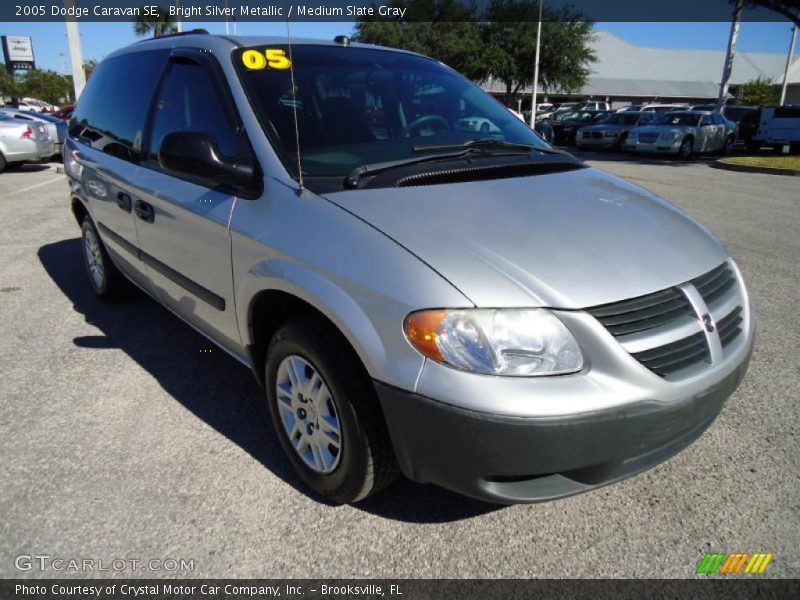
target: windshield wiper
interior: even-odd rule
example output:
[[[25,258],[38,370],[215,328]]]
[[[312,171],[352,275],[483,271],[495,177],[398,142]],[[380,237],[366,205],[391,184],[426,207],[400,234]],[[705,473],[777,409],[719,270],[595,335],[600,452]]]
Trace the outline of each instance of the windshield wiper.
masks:
[[[455,150],[461,148],[479,148],[484,149],[497,148],[509,151],[517,151],[522,154],[528,154],[532,151],[536,151],[548,154],[569,154],[564,151],[550,148],[546,148],[533,144],[510,142],[493,138],[477,138],[462,143],[434,145],[422,145],[413,147],[413,152],[425,152]]]
[[[461,148],[460,152],[446,152],[413,158],[390,161],[360,166],[353,169],[344,181],[345,187],[354,188],[358,187],[361,177],[378,174],[391,169],[425,163],[464,158],[472,156],[489,155],[487,151],[479,147],[465,147],[462,145],[455,146],[441,146],[448,149]]]

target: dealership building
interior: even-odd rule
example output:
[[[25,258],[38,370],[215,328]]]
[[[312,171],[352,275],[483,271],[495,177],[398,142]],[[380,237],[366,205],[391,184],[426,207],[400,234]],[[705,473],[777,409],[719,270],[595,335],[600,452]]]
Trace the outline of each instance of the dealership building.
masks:
[[[635,45],[611,33],[601,30],[595,32],[591,45],[597,60],[589,65],[591,72],[584,87],[569,94],[540,92],[540,102],[576,99],[608,100],[615,107],[646,102],[675,102],[706,103],[717,99],[726,51],[655,48]],[[780,86],[786,62],[786,53],[736,52],[730,83],[729,94],[735,97],[741,84],[762,77]],[[790,71],[790,83],[787,93],[786,103],[800,104],[800,58],[794,58]],[[500,81],[490,79],[482,86],[495,96],[505,96],[505,85]],[[525,91],[530,94],[529,86]]]

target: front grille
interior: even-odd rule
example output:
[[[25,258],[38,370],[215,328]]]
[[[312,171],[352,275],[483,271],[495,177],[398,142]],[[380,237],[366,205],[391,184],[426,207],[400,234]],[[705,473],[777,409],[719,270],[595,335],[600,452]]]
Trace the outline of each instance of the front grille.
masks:
[[[737,308],[717,323],[717,327],[719,334],[721,343],[724,348],[730,344],[742,331],[743,316],[741,316],[742,308],[738,306]]]
[[[654,373],[666,379],[678,379],[711,365],[710,336],[718,335],[724,354],[744,330],[745,315],[735,273],[727,262],[685,284],[643,296],[587,309],[618,341],[634,358]],[[702,317],[696,312],[683,290],[694,287],[705,303],[706,309],[716,323],[716,331],[706,332]]]
[[[699,332],[688,337],[660,347],[638,353],[632,355],[646,367],[661,377],[666,377],[686,367],[702,362],[710,363],[710,355],[704,333]]]
[[[724,263],[715,269],[691,281],[705,301],[708,306],[712,305],[714,301],[721,297],[736,284],[735,277],[728,264]]]
[[[671,322],[684,315],[693,315],[691,307],[685,296],[678,290],[671,288],[660,292],[616,303],[608,304],[589,309],[588,312],[600,321],[615,337],[627,335],[648,330]]]
[[[659,134],[657,133],[639,133],[638,138],[640,142],[647,143],[654,143],[657,141]]]
[[[592,137],[592,132],[586,132],[586,131],[581,133],[582,138],[588,138]]]

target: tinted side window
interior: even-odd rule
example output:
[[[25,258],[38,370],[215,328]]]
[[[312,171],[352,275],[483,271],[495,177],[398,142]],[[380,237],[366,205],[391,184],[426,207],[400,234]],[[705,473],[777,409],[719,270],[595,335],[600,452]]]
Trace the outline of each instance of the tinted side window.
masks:
[[[161,72],[168,54],[169,50],[158,50],[123,55],[103,61],[94,71],[78,102],[70,123],[70,133],[85,143],[90,143],[94,148],[128,161],[137,162],[141,148],[143,131],[148,110]]]
[[[220,153],[230,157],[238,156],[238,136],[235,128],[231,123],[219,92],[204,68],[196,64],[173,63],[158,96],[156,114],[154,119],[150,154],[152,159],[156,160],[164,136],[175,131],[197,131],[209,133],[216,139]]]

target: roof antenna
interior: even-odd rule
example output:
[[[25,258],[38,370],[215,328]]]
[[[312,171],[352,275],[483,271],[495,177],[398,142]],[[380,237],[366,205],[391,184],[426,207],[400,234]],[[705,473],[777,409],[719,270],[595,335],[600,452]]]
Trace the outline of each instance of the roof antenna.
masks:
[[[304,187],[303,175],[301,157],[299,129],[299,125],[297,113],[297,104],[294,71],[294,63],[292,55],[292,40],[289,20],[287,19],[286,23],[288,43],[292,94],[292,103],[296,142],[297,164],[299,179],[299,186],[298,195],[302,194]]]

